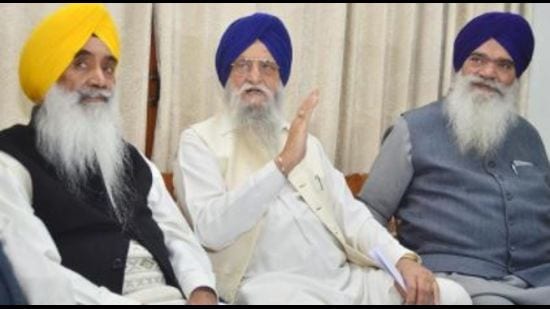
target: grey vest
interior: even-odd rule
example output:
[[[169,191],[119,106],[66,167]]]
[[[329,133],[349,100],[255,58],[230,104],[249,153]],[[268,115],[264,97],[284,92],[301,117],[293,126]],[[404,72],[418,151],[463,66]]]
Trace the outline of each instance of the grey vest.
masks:
[[[550,168],[543,144],[536,130],[523,118],[511,129],[495,155],[482,158],[472,154],[462,155],[453,140],[453,135],[443,111],[443,103],[436,102],[403,115],[409,127],[412,152],[413,178],[401,202],[397,216],[402,219],[399,234],[402,244],[420,254],[425,264],[434,271],[451,271],[491,278],[499,278],[509,274],[518,276],[535,286],[550,285]]]

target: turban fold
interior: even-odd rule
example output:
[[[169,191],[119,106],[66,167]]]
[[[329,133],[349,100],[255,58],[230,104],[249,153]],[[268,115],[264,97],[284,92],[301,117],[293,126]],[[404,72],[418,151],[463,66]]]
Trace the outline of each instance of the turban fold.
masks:
[[[119,59],[120,53],[120,43],[115,24],[105,6],[100,4],[70,4],[62,7],[46,18],[36,27],[25,44],[21,53],[19,67],[19,75],[21,87],[29,99],[36,103],[40,103],[51,86],[55,83],[70,64],[76,54],[86,43],[92,35],[98,37],[109,49],[115,58]]]
[[[454,43],[454,48],[453,63],[455,71],[461,70],[464,62],[474,50],[491,38],[496,40],[510,55],[515,63],[516,75],[518,79],[528,66],[531,60],[534,48],[534,37],[531,28],[526,20],[519,15],[511,13],[491,12],[479,16],[470,21],[459,33]]]
[[[231,65],[238,56],[257,40],[260,40],[267,48],[277,63],[280,69],[279,71],[283,85],[286,85],[290,74],[292,59],[292,48],[289,35],[281,20],[272,15],[261,13],[257,13],[252,15],[238,19],[231,24],[225,32],[222,37],[216,53],[216,70],[221,84],[225,86],[231,70]]]

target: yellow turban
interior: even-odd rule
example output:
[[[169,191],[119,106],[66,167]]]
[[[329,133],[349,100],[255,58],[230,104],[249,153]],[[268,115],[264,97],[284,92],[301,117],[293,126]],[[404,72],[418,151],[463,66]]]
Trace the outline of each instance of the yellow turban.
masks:
[[[50,87],[57,81],[70,64],[76,54],[86,43],[93,34],[105,43],[115,58],[119,59],[120,53],[120,43],[115,24],[105,6],[100,4],[70,4],[62,7],[41,22],[33,32],[23,48],[20,59],[19,72],[20,83],[25,94],[35,103],[41,103]]]

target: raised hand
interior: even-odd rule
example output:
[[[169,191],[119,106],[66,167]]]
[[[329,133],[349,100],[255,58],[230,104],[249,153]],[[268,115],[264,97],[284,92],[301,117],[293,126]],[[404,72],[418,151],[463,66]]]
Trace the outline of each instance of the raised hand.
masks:
[[[319,101],[319,90],[317,89],[310,93],[300,106],[294,119],[291,124],[286,142],[282,151],[275,160],[276,164],[283,174],[288,175],[293,168],[301,162],[305,155],[307,146],[307,137],[310,120],[313,112]]]

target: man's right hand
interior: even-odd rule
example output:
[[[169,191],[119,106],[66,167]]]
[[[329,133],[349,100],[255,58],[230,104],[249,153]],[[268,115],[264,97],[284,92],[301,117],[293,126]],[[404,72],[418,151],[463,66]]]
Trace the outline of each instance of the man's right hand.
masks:
[[[207,287],[198,287],[192,292],[186,304],[189,305],[217,305],[218,303],[218,298],[215,292],[211,288]]]
[[[317,89],[310,93],[300,106],[296,115],[291,124],[286,142],[282,151],[275,160],[277,165],[283,174],[288,175],[293,168],[300,163],[305,156],[307,143],[308,128],[312,114],[319,101],[319,90]]]

